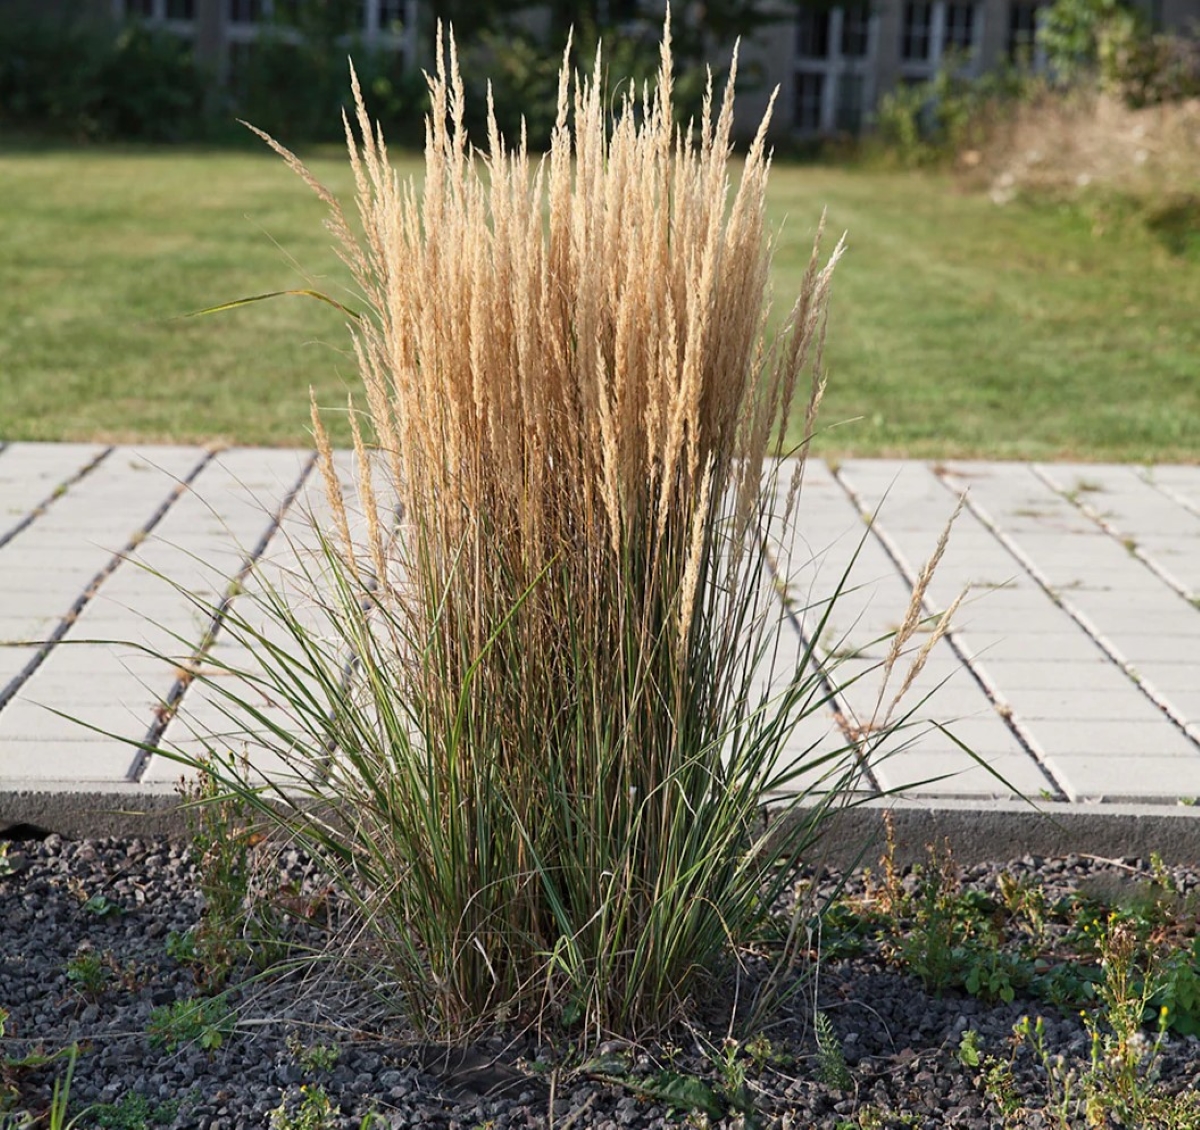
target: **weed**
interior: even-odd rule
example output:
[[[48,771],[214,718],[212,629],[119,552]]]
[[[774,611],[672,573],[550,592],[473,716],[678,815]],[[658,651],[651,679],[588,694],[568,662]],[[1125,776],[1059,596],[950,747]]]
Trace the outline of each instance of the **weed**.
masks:
[[[270,1115],[270,1130],[331,1130],[335,1126],[338,1113],[329,1097],[321,1086],[301,1085],[300,1090],[300,1101],[293,1113],[289,1113],[286,1096]]]
[[[873,1104],[869,1104],[857,1110],[854,1120],[842,1120],[835,1124],[835,1130],[882,1130],[886,1127],[916,1127],[921,1125],[920,1116],[886,1109]]]
[[[718,1076],[718,1086],[721,1093],[729,1098],[744,1094],[746,1082],[745,1066],[740,1056],[740,1047],[737,1041],[731,1038],[723,1040],[719,1055],[715,1059],[714,1063]]]
[[[818,1010],[814,1016],[814,1029],[817,1048],[818,1076],[825,1085],[836,1090],[843,1091],[851,1088],[853,1080],[846,1063],[842,1048],[832,1024],[825,1013]]]
[[[743,1043],[743,1051],[750,1060],[756,1072],[760,1075],[768,1066],[779,1067],[786,1067],[792,1063],[792,1057],[780,1051],[764,1033],[760,1033]]]
[[[142,1094],[131,1092],[122,1097],[117,1103],[97,1104],[90,1108],[90,1118],[95,1127],[105,1130],[147,1130],[152,1126],[167,1125],[174,1121],[184,1103],[183,1099],[175,1099],[156,1104],[151,1102]]]
[[[122,913],[121,907],[103,895],[95,895],[87,899],[83,905],[84,911],[98,918],[103,919],[114,917],[119,917]]]
[[[112,982],[112,954],[99,954],[89,947],[83,946],[67,961],[66,972],[67,978],[83,997],[95,999],[101,997]]]
[[[1160,960],[1156,990],[1149,1002],[1151,1010],[1164,1010],[1170,1028],[1181,1035],[1200,1036],[1200,938],[1194,938],[1189,948],[1177,949]]]
[[[1161,979],[1153,958],[1139,958],[1139,946],[1134,926],[1114,915],[1110,918],[1101,941],[1103,977],[1097,988],[1098,1007],[1082,1013],[1089,1043],[1089,1060],[1076,1066],[1047,1048],[1044,1018],[1026,1016],[1015,1026],[1012,1059],[1008,1064],[990,1057],[984,1061],[986,1091],[1001,1109],[1006,1125],[1023,1125],[1028,1109],[1016,1099],[1012,1065],[1022,1048],[1028,1048],[1046,1079],[1046,1101],[1040,1112],[1063,1130],[1079,1125],[1162,1126],[1193,1126],[1200,1117],[1200,1096],[1190,1093],[1172,1096],[1158,1087],[1158,1060],[1168,1029],[1168,1008],[1159,1008],[1153,1034],[1148,1036],[1142,1026]]]
[[[185,935],[169,935],[166,950],[173,959],[192,966],[198,986],[209,992],[220,990],[235,966],[253,957],[262,969],[282,956],[282,931],[277,913],[265,897],[256,897],[255,874],[263,838],[251,824],[252,808],[244,800],[221,789],[209,761],[202,759],[197,765],[197,775],[191,783],[185,779],[177,786],[189,818],[192,851],[198,866],[197,885],[205,901],[201,921]]]
[[[336,1066],[341,1053],[337,1045],[320,1043],[309,1045],[304,1044],[294,1033],[287,1036],[286,1045],[297,1064],[307,1072],[330,1072]]]
[[[147,1029],[152,1044],[164,1046],[169,1051],[173,1051],[182,1044],[194,1042],[207,1051],[215,1051],[234,1030],[235,1016],[220,998],[190,998],[155,1008],[150,1016]]]

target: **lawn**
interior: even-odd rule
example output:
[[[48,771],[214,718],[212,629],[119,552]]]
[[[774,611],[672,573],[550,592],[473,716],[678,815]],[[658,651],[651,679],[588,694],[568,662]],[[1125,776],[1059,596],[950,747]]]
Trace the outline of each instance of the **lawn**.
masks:
[[[819,212],[827,204],[831,231],[849,230],[849,253],[838,270],[826,358],[830,376],[819,449],[825,454],[1194,461],[1200,445],[1200,260],[1175,256],[1132,220],[1098,235],[1080,210],[1016,203],[1000,207],[938,175],[780,164],[772,176],[772,211],[782,229],[776,259],[776,295],[781,306],[796,288]],[[319,202],[271,155],[245,152],[100,148],[32,150],[0,155],[0,286],[8,313],[0,329],[0,439],[215,440],[286,445],[306,441],[308,387],[328,406],[341,405],[355,378],[340,314],[317,303],[291,297],[198,319],[186,313],[240,296],[311,285],[343,298],[346,273],[330,249]],[[336,152],[324,151],[312,166],[336,191],[349,188],[349,172]],[[401,159],[404,172],[419,171],[415,158]]]

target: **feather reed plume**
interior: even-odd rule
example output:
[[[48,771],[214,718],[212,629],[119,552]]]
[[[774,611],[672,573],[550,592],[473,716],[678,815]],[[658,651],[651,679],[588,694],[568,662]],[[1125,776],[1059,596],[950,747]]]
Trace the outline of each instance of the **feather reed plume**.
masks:
[[[376,722],[334,736],[363,782],[354,810],[380,899],[371,916],[421,943],[394,942],[426,975],[427,1002],[445,1023],[537,1002],[597,1026],[644,1030],[675,1018],[731,941],[761,920],[763,883],[780,882],[779,845],[746,860],[747,831],[771,780],[788,727],[750,702],[751,671],[768,646],[747,646],[772,606],[760,540],[774,455],[785,444],[794,400],[806,405],[805,445],[821,393],[820,354],[833,263],[815,256],[779,339],[764,342],[770,253],[765,223],[768,111],[730,185],[735,60],[719,103],[710,80],[699,122],[684,129],[673,118],[669,17],[655,85],[623,94],[610,114],[599,53],[590,77],[572,78],[564,56],[551,149],[541,160],[502,139],[489,106],[487,148],[475,151],[464,132],[464,90],[453,42],[438,35],[422,186],[398,181],[354,79],[354,114],[344,123],[357,194],[354,217],[285,148],[267,139],[330,207],[329,225],[368,310],[352,328],[372,433],[353,429],[370,544],[356,557],[323,430],[315,423],[346,571],[356,579],[366,557],[378,582],[369,603],[388,625],[378,654],[369,634],[354,633]],[[389,539],[371,485],[373,467],[403,522]],[[390,874],[377,855],[395,851]]]

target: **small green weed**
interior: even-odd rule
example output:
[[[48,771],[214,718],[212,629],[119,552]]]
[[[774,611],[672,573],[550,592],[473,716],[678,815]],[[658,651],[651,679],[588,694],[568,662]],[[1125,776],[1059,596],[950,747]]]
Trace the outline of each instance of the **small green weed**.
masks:
[[[814,1017],[814,1027],[817,1050],[818,1076],[824,1084],[832,1089],[843,1091],[850,1089],[853,1080],[845,1060],[842,1048],[832,1024],[825,1012],[817,1011]]]
[[[764,1033],[760,1033],[743,1043],[743,1051],[751,1063],[756,1073],[761,1074],[768,1066],[775,1067],[789,1067],[794,1061],[793,1057],[779,1050]]]
[[[101,954],[88,947],[81,947],[68,961],[66,967],[67,978],[81,995],[89,999],[98,999],[109,987],[113,979],[112,962],[112,954]]]
[[[84,911],[101,919],[113,917],[119,917],[122,913],[121,907],[103,895],[96,895],[87,899],[83,905]]]
[[[168,1125],[176,1119],[184,1100],[176,1099],[156,1104],[150,1102],[145,1096],[135,1092],[127,1093],[118,1103],[99,1104],[90,1108],[90,1116],[93,1125],[101,1130],[147,1130],[151,1126]]]
[[[197,884],[204,898],[204,911],[200,923],[185,935],[170,935],[167,944],[168,957],[192,966],[198,986],[207,993],[221,990],[235,966],[253,958],[261,969],[283,957],[283,931],[277,910],[258,888],[257,880],[262,864],[260,849],[266,838],[252,826],[247,800],[224,793],[207,759],[198,763],[199,775],[194,782],[180,781],[179,790],[190,818],[191,846],[199,871]]]
[[[338,1113],[323,1087],[303,1085],[300,1089],[300,1102],[290,1114],[286,1096],[270,1115],[270,1130],[330,1130],[335,1126]]]
[[[300,1067],[309,1072],[325,1072],[332,1071],[341,1056],[340,1048],[335,1044],[327,1044],[321,1043],[306,1045],[293,1033],[286,1038],[286,1045],[293,1058]]]
[[[1089,1059],[1082,1065],[1072,1065],[1047,1047],[1044,1018],[1026,1016],[1014,1027],[1012,1057],[1007,1063],[992,1057],[983,1060],[985,1091],[1001,1110],[1005,1126],[1027,1126],[1030,1113],[1036,1113],[1060,1130],[1070,1130],[1078,1126],[1111,1126],[1188,1128],[1200,1125],[1200,1096],[1193,1093],[1172,1095],[1159,1088],[1159,1058],[1168,1030],[1168,1008],[1159,1008],[1153,1036],[1147,1036],[1142,1025],[1161,982],[1154,958],[1142,952],[1134,925],[1113,914],[1101,942],[1103,977],[1097,989],[1098,1008],[1082,1013],[1090,1047]],[[1045,1076],[1046,1102],[1036,1112],[1016,1098],[1013,1068],[1016,1058],[1026,1047]],[[978,1048],[974,1043],[964,1056],[965,1038],[959,1057],[969,1066],[979,1066]]]
[[[181,1044],[195,1042],[208,1051],[215,1051],[233,1031],[236,1017],[226,1006],[221,998],[192,998],[176,1001],[171,1006],[159,1006],[151,1014],[147,1030],[152,1044],[164,1046],[169,1051],[175,1051]]]

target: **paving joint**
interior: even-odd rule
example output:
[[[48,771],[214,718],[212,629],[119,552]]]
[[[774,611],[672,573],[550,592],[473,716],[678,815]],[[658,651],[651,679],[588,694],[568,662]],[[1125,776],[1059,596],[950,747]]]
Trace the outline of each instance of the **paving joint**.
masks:
[[[1015,539],[1001,531],[995,521],[979,504],[968,498],[967,505],[981,522],[986,525],[1040,587],[1084,632],[1096,645],[1098,649],[1134,683],[1145,697],[1187,738],[1195,744],[1200,754],[1200,745],[1189,730],[1186,720],[1175,711],[1167,698],[1157,693],[1151,684],[1137,673],[1137,665],[1127,659],[1098,626],[1092,623],[1085,612],[1074,604],[1060,586],[1056,586],[1028,555]],[[1071,506],[1078,507],[1047,482],[1046,485]],[[1031,473],[1037,474],[1031,466]]]
[[[974,662],[974,657],[963,641],[961,632],[951,622],[943,637],[994,708],[998,716],[1016,740],[1037,765],[1057,800],[1067,800],[1068,794],[1047,764],[1043,753],[1018,718],[1010,705],[1004,703],[995,686],[987,679],[985,670]],[[907,557],[887,534],[885,525],[878,514],[873,514],[869,523],[869,532],[874,534],[905,580],[915,590],[919,579]],[[863,501],[839,467],[832,474],[861,514],[866,512]],[[931,618],[939,615],[946,609],[936,609],[927,595],[922,598],[922,610]],[[967,491],[957,493],[958,505],[951,522],[967,507]],[[938,475],[938,480],[949,490],[943,478]]]
[[[0,711],[19,693],[22,687],[46,660],[55,647],[62,641],[83,611],[94,598],[105,581],[151,532],[214,455],[210,452],[203,456],[184,481],[180,483],[143,526],[130,539],[122,550],[112,555],[101,570],[96,573],[45,640],[33,642],[39,645],[39,650],[0,693]],[[102,456],[93,461],[75,480],[76,482],[101,461]],[[40,517],[46,510],[33,511],[32,519]],[[105,455],[114,449],[109,448]]]
[[[13,526],[0,535],[0,550],[40,517],[57,501],[66,496],[72,487],[88,475],[116,449],[112,446],[107,446],[81,469],[55,486],[43,501],[34,506],[26,515]],[[0,447],[0,455],[11,446],[7,443]]]
[[[244,582],[267,549],[272,539],[281,526],[284,517],[298,496],[316,464],[315,452],[303,465],[297,478],[273,513],[270,523],[256,545],[244,556],[241,566],[215,608],[202,638],[193,651],[189,661],[183,665],[163,704],[163,709],[156,713],[130,768],[128,778],[132,783],[140,782],[151,756],[150,751],[158,747],[169,723],[194,679],[203,657],[219,636],[238,587]]]

